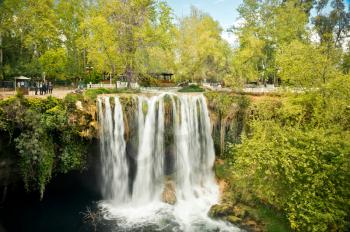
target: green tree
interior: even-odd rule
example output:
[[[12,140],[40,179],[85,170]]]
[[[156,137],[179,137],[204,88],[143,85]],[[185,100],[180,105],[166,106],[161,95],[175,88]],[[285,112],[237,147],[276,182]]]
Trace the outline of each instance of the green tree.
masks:
[[[85,21],[82,25],[82,29],[88,34],[78,41],[81,45],[87,52],[87,59],[93,66],[95,70],[100,73],[107,72],[113,76],[122,70],[122,59],[119,48],[119,42],[117,37],[118,33],[116,30],[100,12],[97,12],[92,14],[89,18],[85,19]]]
[[[176,37],[177,29],[174,24],[173,12],[166,2],[161,2],[157,5],[156,10],[157,10],[156,19],[152,21],[152,27],[148,29],[148,45],[143,47],[139,48],[136,55],[137,65],[137,69],[140,73],[147,74],[157,73],[164,72],[175,72],[175,55]]]
[[[303,43],[298,41],[294,41],[287,45],[286,45],[280,49],[277,55],[277,65],[279,68],[279,75],[284,83],[287,85],[291,85],[299,87],[317,87],[335,77],[340,74],[336,66],[338,60],[337,57],[338,54],[336,53],[330,58],[324,55],[324,50],[316,45],[308,44]]]
[[[1,15],[1,27],[3,43],[5,44],[2,51],[2,70],[4,75],[14,75],[19,74],[36,75],[40,75],[40,66],[37,59],[48,49],[57,47],[60,43],[59,34],[57,27],[57,18],[53,8],[54,4],[54,0],[25,1],[13,0],[15,1],[5,0],[0,4]]]
[[[65,68],[67,65],[67,53],[66,49],[62,48],[58,48],[60,49],[50,49],[45,52],[41,57],[40,55],[39,61],[42,67],[42,69],[49,78],[53,78],[64,79],[63,75],[65,74]]]
[[[266,1],[246,0],[240,6],[238,10],[242,24],[232,29],[239,39],[239,45],[234,54],[234,63],[235,77],[232,81],[242,82],[243,81],[259,81],[263,83],[267,81],[277,84],[277,74],[278,68],[276,65],[276,55],[279,49],[294,40],[306,41],[308,37],[306,27],[308,20],[307,14],[303,2],[294,0],[286,1]]]
[[[349,74],[350,72],[350,48],[348,45],[348,50],[347,52],[343,54],[342,63],[342,67],[343,71],[345,74]]]
[[[334,47],[341,47],[343,44],[345,38],[348,37],[348,33],[350,29],[350,14],[349,10],[346,10],[346,6],[344,0],[332,0],[331,3],[332,10],[329,13],[326,9],[329,4],[330,0],[322,0],[324,1],[319,1],[316,7],[317,15],[313,18],[313,22],[316,30],[320,38],[321,44],[329,48]],[[327,14],[323,11],[328,12]]]
[[[156,2],[152,0],[128,0],[126,1],[118,1],[108,9],[106,9],[106,13],[111,17],[113,27],[117,29],[117,32],[119,44],[119,49],[123,63],[122,69],[127,78],[129,88],[131,82],[135,80],[135,76],[138,72],[137,67],[136,56],[138,48],[147,47],[148,45],[149,33],[151,31],[151,26],[152,22],[155,18],[156,10],[155,11]]]
[[[154,30],[153,23],[156,19],[157,12],[156,11],[158,5],[152,0],[137,0],[120,1],[99,0],[95,8],[90,13],[90,17],[86,19],[82,27],[86,32],[83,36],[83,42],[84,46],[88,51],[87,59],[101,71],[103,70],[108,72],[112,75],[116,74],[127,75],[128,86],[142,70],[138,70],[139,66],[137,64],[139,54],[141,49],[145,51],[147,47],[151,46],[154,41],[152,40]]]
[[[90,5],[88,0],[73,0],[69,1],[61,0],[56,2],[54,9],[59,20],[58,27],[60,31],[60,36],[63,44],[67,51],[67,61],[70,65],[65,66],[65,70],[63,70],[66,76],[74,79],[82,76],[85,70],[86,66],[86,53],[84,49],[77,44],[78,39],[82,36],[83,32],[81,25],[86,17],[90,9]]]
[[[180,80],[204,81],[204,79],[217,81],[225,78],[230,71],[230,65],[231,51],[227,42],[222,39],[221,34],[222,30],[217,21],[216,21],[208,15],[193,7],[192,7],[190,16],[180,19],[179,29],[177,39],[177,70]]]
[[[31,51],[34,57],[38,57],[42,54],[49,48],[58,46],[59,42],[59,32],[57,26],[57,18],[54,11],[54,0],[30,0],[28,1],[18,1],[18,4],[13,5],[14,9],[13,10],[13,22],[12,24],[14,33],[21,38],[25,47]]]

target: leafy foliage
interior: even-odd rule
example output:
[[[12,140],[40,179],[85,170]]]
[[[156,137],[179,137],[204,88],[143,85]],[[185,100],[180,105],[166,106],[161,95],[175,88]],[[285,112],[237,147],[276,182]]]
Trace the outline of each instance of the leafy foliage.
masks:
[[[75,106],[70,105],[69,97],[64,101],[51,97],[43,99],[35,98],[24,98],[19,96],[0,100],[0,126],[0,133],[8,133],[14,137],[14,144],[20,156],[12,158],[18,161],[18,168],[26,188],[29,191],[34,190],[40,192],[40,197],[42,198],[47,184],[55,172],[67,172],[71,170],[81,170],[85,168],[86,164],[86,157],[88,141],[82,132],[91,126],[89,122],[93,119],[86,116],[82,112],[75,110]],[[86,121],[82,124],[79,122],[83,119]],[[78,120],[73,119],[79,117],[83,118]]]
[[[19,151],[20,157],[21,157],[20,164],[20,170],[27,190],[34,189],[40,191],[40,196],[42,199],[45,188],[45,185],[50,181],[52,174],[54,159],[54,149],[52,141],[39,131],[27,131],[22,133],[19,137],[15,139],[16,143],[16,147]]]
[[[319,231],[342,230],[348,225],[347,219],[350,205],[348,200],[350,196],[349,175],[350,165],[350,135],[348,126],[349,114],[345,113],[349,104],[349,81],[341,86],[337,83],[341,80],[346,81],[340,78],[325,85],[318,91],[285,97],[281,100],[269,98],[254,102],[250,107],[248,128],[242,138],[242,143],[237,145],[230,145],[231,151],[229,156],[231,175],[230,180],[236,192],[246,201],[259,201],[284,211],[288,217],[292,229],[299,231]]]
[[[233,29],[239,40],[239,46],[234,50],[233,61],[233,76],[228,77],[227,82],[238,85],[247,82],[254,82],[289,85],[301,87],[313,85],[328,81],[330,77],[334,77],[335,71],[340,65],[344,65],[344,69],[337,72],[346,72],[347,63],[345,50],[341,49],[346,47],[346,36],[348,38],[350,14],[342,0],[326,1],[299,1],[295,0],[281,1],[267,1],[245,0],[238,8],[239,15],[241,20]],[[315,8],[316,14],[314,18],[310,13],[311,8]],[[344,56],[343,62],[341,58],[343,53]],[[318,34],[317,39],[314,32]],[[308,24],[311,20],[312,24]]]
[[[336,68],[338,53],[333,51],[332,57],[330,53],[329,56],[325,56],[323,49],[318,47],[314,45],[306,44],[297,41],[293,41],[293,42],[281,48],[277,56],[277,63],[281,69],[279,74],[284,83],[292,86],[303,87],[315,87],[327,82],[331,79],[341,74]]]
[[[180,25],[178,33],[177,44],[177,51],[179,58],[177,66],[178,72],[177,78],[182,81],[186,80],[199,81],[203,81],[204,79],[214,81],[222,81],[230,72],[230,65],[229,65],[231,54],[230,48],[227,42],[222,39],[220,35],[222,31],[218,23],[213,18],[194,7],[192,7],[190,16],[182,18],[180,21]]]
[[[202,88],[196,85],[190,85],[188,86],[181,88],[183,89],[178,90],[178,92],[202,92],[206,91]]]

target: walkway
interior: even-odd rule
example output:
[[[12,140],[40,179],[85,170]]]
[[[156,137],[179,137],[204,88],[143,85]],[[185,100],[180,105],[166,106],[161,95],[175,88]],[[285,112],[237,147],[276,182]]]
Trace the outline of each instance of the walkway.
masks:
[[[73,92],[75,90],[59,89],[54,89],[52,94],[40,95],[35,95],[35,93],[34,91],[30,91],[29,96],[32,97],[43,98],[49,96],[51,96],[62,99],[68,94]],[[7,91],[3,92],[0,92],[0,98],[4,98],[12,96],[14,96],[16,92],[14,91]]]

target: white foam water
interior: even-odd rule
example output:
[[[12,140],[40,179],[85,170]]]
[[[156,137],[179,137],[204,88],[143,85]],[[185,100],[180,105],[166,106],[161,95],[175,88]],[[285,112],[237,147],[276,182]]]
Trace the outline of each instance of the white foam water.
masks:
[[[130,178],[128,178],[130,170],[127,160],[124,133],[124,124],[122,108],[118,97],[114,97],[114,107],[110,103],[110,97],[104,96],[98,98],[99,119],[101,131],[102,192],[105,199],[100,205],[106,219],[116,221],[116,227],[125,231],[132,231],[136,228],[147,231],[240,231],[240,229],[224,222],[211,219],[207,215],[211,206],[219,202],[219,191],[213,171],[215,156],[213,141],[211,135],[211,126],[205,96],[194,94],[188,95],[184,94],[164,93],[150,97],[142,96],[137,97],[137,108],[135,122],[137,122],[138,150],[136,158],[136,169],[132,185],[129,185]],[[166,183],[166,179],[173,181],[176,198],[176,203],[172,205],[162,202],[162,196]],[[174,157],[172,161],[170,178],[166,170],[167,157],[165,153],[170,149],[166,147],[165,134],[166,130],[171,130],[173,140],[170,148]],[[171,128],[166,127],[166,120],[165,101],[169,102],[172,111]],[[151,224],[153,229],[148,229]],[[129,190],[128,186],[133,186]]]
[[[100,142],[102,170],[101,188],[104,199],[111,201],[115,204],[121,204],[129,201],[128,186],[128,172],[129,170],[126,155],[126,145],[124,137],[124,124],[122,107],[118,97],[114,97],[114,112],[112,109],[110,102],[110,97],[98,98],[99,120],[101,126],[100,131]]]

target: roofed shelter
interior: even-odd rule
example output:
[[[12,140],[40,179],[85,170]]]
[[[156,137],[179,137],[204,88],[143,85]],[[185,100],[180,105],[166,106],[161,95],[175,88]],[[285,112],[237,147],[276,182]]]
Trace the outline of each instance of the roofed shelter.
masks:
[[[27,95],[29,94],[30,83],[31,78],[30,78],[23,76],[18,76],[20,77],[15,77],[15,81],[14,83],[15,87],[15,91],[21,92],[22,94]]]
[[[155,73],[151,74],[154,75],[158,80],[171,81],[174,75],[173,73],[167,72],[162,72],[160,73]]]

